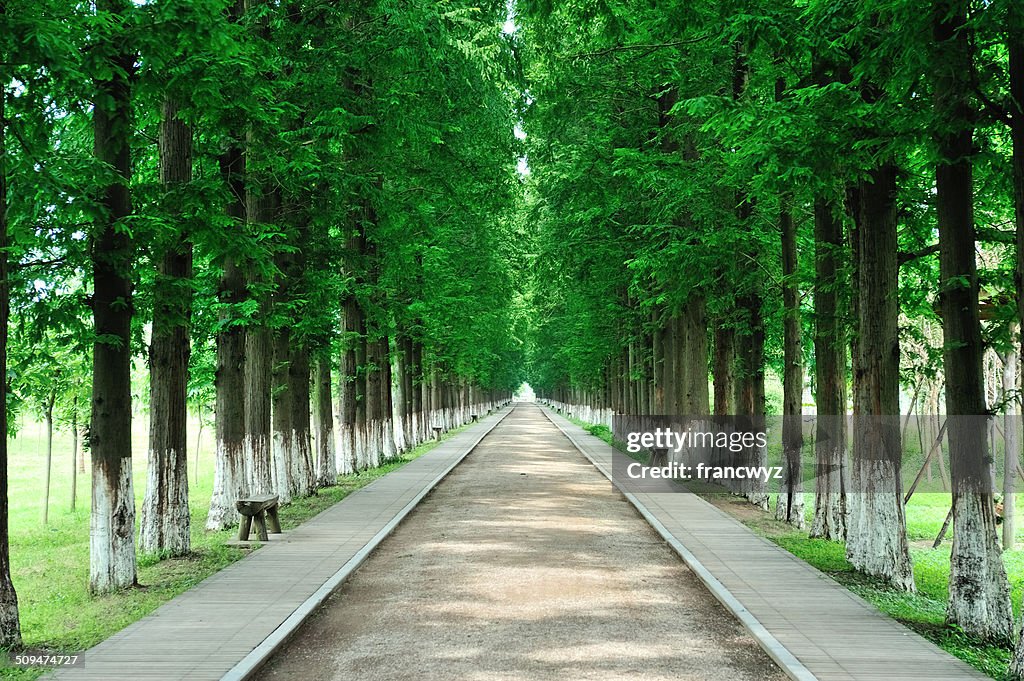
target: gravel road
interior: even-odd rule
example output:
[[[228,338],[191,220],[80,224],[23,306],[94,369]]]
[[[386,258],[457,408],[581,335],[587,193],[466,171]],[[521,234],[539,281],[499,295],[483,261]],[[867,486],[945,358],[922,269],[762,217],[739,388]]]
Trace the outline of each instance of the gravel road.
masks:
[[[533,404],[519,404],[423,502],[257,675],[261,681],[319,681],[456,679],[462,681],[577,680],[621,680],[782,681],[786,677],[645,522]]]

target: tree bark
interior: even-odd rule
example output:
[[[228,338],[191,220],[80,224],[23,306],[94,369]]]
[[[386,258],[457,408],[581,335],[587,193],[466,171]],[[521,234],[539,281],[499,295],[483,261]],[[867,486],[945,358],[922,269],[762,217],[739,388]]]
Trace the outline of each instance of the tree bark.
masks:
[[[735,414],[734,392],[735,374],[735,334],[733,328],[723,325],[721,319],[715,329],[714,336],[713,377],[714,397],[713,412],[717,417]]]
[[[385,388],[390,388],[390,393],[392,397],[390,413],[391,421],[391,437],[394,444],[394,455],[406,449],[406,410],[405,376],[407,371],[407,357],[403,351],[401,340],[393,336],[386,340],[390,350],[389,354],[390,380]]]
[[[315,491],[315,472],[312,449],[310,384],[311,372],[308,348],[301,341],[292,343],[288,372],[288,391],[291,396],[291,473],[292,495],[299,497],[308,496]]]
[[[896,170],[892,163],[886,163],[872,171],[860,189],[860,222],[857,229],[858,327],[854,373],[855,402],[860,412],[856,413],[851,475],[852,490],[848,491],[847,557],[856,569],[884,580],[900,590],[914,591],[914,583],[908,548],[900,475],[898,302],[897,297],[897,255]]]
[[[288,325],[276,330],[274,341],[274,349],[271,393],[272,397],[272,460],[273,490],[279,497],[281,503],[290,503],[295,485],[293,478],[294,465],[292,460],[294,449],[292,415],[292,386],[289,377],[291,357],[291,332]]]
[[[313,382],[315,389],[314,427],[316,452],[316,487],[325,487],[337,484],[338,471],[336,457],[336,447],[333,420],[333,406],[331,376],[331,362],[329,349],[319,351]]]
[[[971,49],[965,2],[950,0],[936,3],[932,14],[937,63],[933,78],[939,159],[936,169],[936,197],[940,253],[940,300],[944,334],[943,350],[954,529],[946,620],[971,634],[994,640],[1010,640],[1013,623],[1009,587],[997,537],[987,436],[987,408],[982,372],[983,352],[979,314],[973,211],[972,160],[973,116],[970,101]]]
[[[77,461],[79,449],[79,445],[77,415],[77,399],[75,399],[75,403],[72,409],[71,423],[70,432],[72,443],[71,490],[70,509],[72,512],[76,510],[77,498]]]
[[[811,537],[843,542],[846,538],[847,501],[846,496],[847,479],[846,460],[847,427],[846,404],[846,341],[845,324],[840,317],[839,304],[841,257],[843,246],[842,225],[836,214],[836,205],[820,196],[814,206],[815,252],[815,292],[814,297],[815,331],[814,340],[816,399],[815,446],[816,469],[815,482],[815,512],[810,533]]]
[[[112,36],[105,49],[110,51],[108,75],[97,81],[93,113],[94,149],[95,158],[112,171],[110,182],[102,188],[101,215],[97,220],[91,242],[94,291],[92,305],[96,339],[94,343],[90,445],[93,472],[90,538],[90,592],[101,593],[136,585],[136,563],[134,534],[135,512],[131,452],[131,345],[133,242],[123,223],[132,213],[130,189],[131,83],[135,58],[123,42]],[[97,0],[97,11],[122,18],[132,10],[127,0]]]
[[[342,325],[341,352],[339,376],[339,428],[340,440],[338,469],[341,474],[350,474],[357,471],[356,446],[357,398],[357,379],[358,367],[356,353],[360,325],[358,320],[360,312],[355,296],[348,293],[342,303]]]
[[[354,431],[355,435],[355,452],[356,470],[362,470],[372,467],[373,463],[369,432],[367,413],[368,391],[368,359],[369,355],[365,313],[361,305],[357,302],[356,306],[357,314],[355,318],[357,329],[355,339],[355,363],[356,369],[354,386],[355,394],[356,414]]]
[[[425,425],[423,411],[423,349],[421,345],[410,338],[409,345],[410,353],[409,382],[412,399],[410,407],[413,413],[411,428],[413,438],[409,445],[412,449],[426,438],[424,431]]]
[[[782,429],[784,481],[779,493],[776,508],[776,518],[799,528],[805,527],[802,481],[801,454],[803,445],[802,420],[803,367],[798,269],[798,255],[795,223],[784,196],[780,217],[783,284],[782,290],[784,339],[783,344],[783,425]]]
[[[656,308],[652,311],[651,322],[654,328],[652,335],[652,377],[653,383],[652,412],[659,415],[666,415],[664,386],[665,382],[664,367],[664,340],[665,332],[662,322],[662,315],[660,309]]]
[[[380,465],[384,454],[383,435],[384,408],[382,399],[383,369],[384,354],[381,350],[381,341],[379,337],[367,341],[366,355],[366,418],[370,460],[369,467],[376,467]]]
[[[140,549],[145,552],[164,552],[174,556],[186,555],[190,550],[190,518],[188,498],[187,453],[187,401],[190,348],[189,327],[192,298],[192,251],[188,229],[182,226],[169,244],[157,269],[154,290],[152,334],[149,359],[150,377],[150,410],[149,459],[146,492],[142,507],[140,529]],[[169,193],[192,178],[191,129],[179,116],[179,105],[168,97],[163,105],[159,144],[160,158],[160,182]]]
[[[17,594],[11,578],[9,544],[8,473],[8,419],[7,400],[0,401],[0,430],[5,436],[0,438],[0,648],[19,648],[22,642]],[[6,138],[7,116],[6,112],[7,86],[0,86],[0,386],[7,386],[7,356],[8,324],[10,312],[9,258],[7,249],[9,244],[7,210],[7,161]],[[6,16],[6,6],[0,3],[0,17]]]
[[[705,297],[694,289],[682,309],[679,321],[681,327],[677,337],[682,337],[683,341],[680,354],[680,365],[679,372],[682,377],[682,386],[679,397],[683,414],[689,417],[708,415],[710,411],[709,402],[708,361],[707,335],[708,329]]]
[[[753,431],[758,431],[765,427],[764,347],[765,335],[762,313],[762,299],[758,293],[751,291],[738,300],[738,308],[744,315],[744,330],[737,334],[736,352],[737,364],[735,387],[735,398],[736,414],[747,418]],[[754,505],[768,511],[768,495],[763,479],[742,481],[738,490]],[[752,446],[742,453],[745,460],[739,465],[767,466],[767,452],[763,447]]]
[[[274,491],[274,481],[272,449],[272,431],[271,392],[275,341],[273,331],[269,325],[271,302],[269,293],[262,290],[268,285],[256,271],[250,270],[248,278],[249,294],[259,299],[259,308],[247,331],[245,341],[245,436],[244,453],[250,494],[265,494]],[[251,223],[272,224],[278,216],[280,199],[277,190],[264,190],[248,185],[246,193],[246,213]]]

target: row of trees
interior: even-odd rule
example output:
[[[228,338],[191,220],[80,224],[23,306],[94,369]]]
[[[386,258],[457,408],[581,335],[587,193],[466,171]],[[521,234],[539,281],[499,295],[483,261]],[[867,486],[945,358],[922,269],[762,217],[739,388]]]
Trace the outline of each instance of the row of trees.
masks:
[[[11,387],[7,402],[0,400],[0,428],[9,431],[8,408],[43,401],[85,425],[92,464],[91,591],[99,593],[136,584],[136,550],[178,556],[190,552],[186,430],[189,408],[215,407],[217,468],[206,528],[220,529],[236,522],[235,498],[268,491],[287,499],[312,493],[342,474],[372,466],[505,400],[520,376],[524,315],[519,286],[517,148],[513,132],[518,93],[510,40],[501,32],[505,3],[357,2],[202,0],[155,2],[0,2],[0,382]],[[136,544],[131,438],[133,361],[148,367],[148,477]],[[9,575],[5,437],[0,446],[0,648],[19,645],[17,600]]]
[[[528,209],[539,230],[533,297],[539,312],[530,380],[540,394],[595,422],[615,413],[764,416],[766,370],[783,379],[782,415],[801,415],[805,381],[814,392],[818,421],[815,502],[811,536],[846,541],[847,557],[856,568],[907,591],[914,590],[900,476],[900,384],[921,386],[921,371],[944,384],[952,479],[954,532],[948,620],[973,635],[1003,642],[1015,638],[1007,577],[998,543],[985,430],[970,420],[1013,406],[1020,391],[1013,367],[1001,400],[986,399],[983,360],[987,349],[1015,368],[1024,300],[1024,28],[1017,3],[956,0],[781,3],[765,0],[752,3],[658,3],[657,9],[613,2],[520,3],[529,106],[524,115],[531,175]],[[800,475],[791,475],[775,509],[778,518],[803,527]],[[784,455],[799,472],[800,435],[783,433]],[[890,423],[886,428],[856,428],[847,453],[846,414],[857,424]],[[934,321],[943,331],[936,344],[924,332]],[[767,508],[764,491],[751,489],[750,501]]]

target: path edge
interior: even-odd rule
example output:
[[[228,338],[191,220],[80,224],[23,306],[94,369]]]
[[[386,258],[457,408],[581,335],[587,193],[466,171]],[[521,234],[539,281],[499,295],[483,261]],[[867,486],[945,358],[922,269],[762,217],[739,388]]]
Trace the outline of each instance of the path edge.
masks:
[[[320,605],[351,576],[369,556],[398,526],[411,511],[457,466],[476,448],[485,437],[515,409],[514,404],[498,416],[455,460],[430,482],[412,499],[354,555],[304,601],[272,632],[258,645],[221,677],[221,681],[247,681],[281,648]]]
[[[795,681],[818,681],[817,677],[791,652],[733,595],[729,589],[710,572],[693,553],[688,550],[649,510],[635,495],[619,487],[609,473],[589,455],[574,435],[553,418],[548,409],[538,405],[548,419],[598,471],[602,473],[676,553],[712,594],[744,627],[760,646],[785,674]],[[599,438],[584,431],[588,435],[597,439],[605,446],[610,446]]]

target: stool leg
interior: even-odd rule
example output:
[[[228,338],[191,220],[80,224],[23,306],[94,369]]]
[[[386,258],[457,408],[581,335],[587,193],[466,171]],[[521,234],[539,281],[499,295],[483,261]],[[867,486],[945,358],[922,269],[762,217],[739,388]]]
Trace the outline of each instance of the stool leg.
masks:
[[[279,520],[277,507],[273,507],[266,510],[269,527],[269,531],[272,533],[280,533],[282,532]]]
[[[252,517],[247,515],[242,515],[239,527],[239,533],[238,538],[242,541],[247,541],[250,534],[252,521]]]
[[[259,512],[254,517],[256,524],[259,541],[265,542],[269,540],[266,524],[263,512]]]

